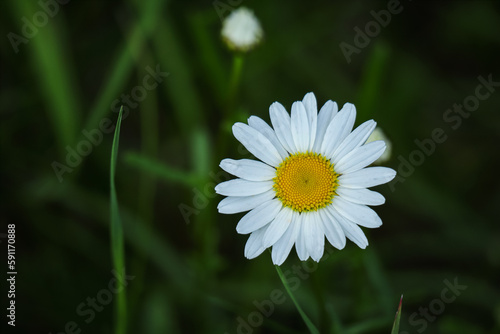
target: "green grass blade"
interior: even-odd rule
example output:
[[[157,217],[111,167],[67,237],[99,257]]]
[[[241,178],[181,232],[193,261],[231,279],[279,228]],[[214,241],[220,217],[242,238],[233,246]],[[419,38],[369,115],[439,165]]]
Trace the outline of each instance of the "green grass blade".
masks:
[[[398,334],[399,332],[400,319],[401,315],[401,311],[402,305],[403,296],[402,294],[400,301],[398,309],[396,314],[395,319],[391,333],[392,334]]]
[[[184,135],[191,133],[192,130],[205,125],[206,119],[205,107],[201,100],[198,89],[195,83],[195,78],[192,67],[188,61],[190,56],[189,52],[185,49],[181,42],[179,29],[175,24],[170,14],[165,14],[163,19],[159,21],[156,29],[161,32],[153,35],[153,47],[160,63],[160,68],[164,71],[168,71],[176,84],[167,84],[161,85],[165,92],[173,108],[180,131]]]
[[[312,334],[319,334],[318,330],[309,318],[305,313],[296,299],[290,288],[286,279],[280,267],[276,265],[275,266],[276,270],[286,290],[296,307],[298,311],[309,330]]]
[[[179,183],[190,187],[194,187],[198,185],[198,178],[192,174],[167,166],[163,163],[153,159],[133,152],[130,152],[125,155],[124,161],[129,165],[156,176],[163,180],[167,182]]]
[[[37,35],[30,40],[28,44],[19,44],[18,52],[30,55],[34,71],[38,76],[32,79],[39,84],[42,95],[46,101],[48,116],[51,122],[60,153],[65,153],[64,147],[75,143],[81,120],[81,101],[76,84],[76,75],[73,70],[75,66],[72,64],[71,57],[68,53],[69,48],[61,32],[66,30],[62,20],[53,19],[38,31]],[[12,1],[11,4],[14,17],[31,17],[39,8],[35,5],[36,1]]]
[[[340,333],[345,333],[345,330],[341,320],[332,303],[328,301],[325,304],[325,309],[327,313],[327,314],[331,320],[331,325],[330,330],[329,332],[333,334]]]
[[[147,37],[155,30],[155,26],[163,10],[163,5],[168,1],[145,1],[141,7],[139,19],[124,42],[122,48],[117,51],[114,63],[115,64],[102,88],[100,89],[101,93],[92,107],[85,125],[85,129],[91,129],[96,127],[99,123],[109,112],[113,101],[119,97],[120,93],[127,93],[121,91],[126,84],[128,76],[132,72],[134,64],[135,54],[144,47]],[[153,68],[155,64],[147,64]]]
[[[116,164],[118,152],[120,131],[123,110],[123,106],[120,111],[115,129],[111,155],[110,168],[110,207],[111,252],[114,269],[119,273],[124,273],[125,269],[124,248],[124,240],[122,223],[120,218],[115,183],[115,178]],[[124,275],[119,275],[119,284],[123,287],[117,291],[115,308],[116,308],[115,334],[126,334],[126,325],[127,313],[125,287]]]
[[[178,288],[179,293],[185,295],[193,291],[193,274],[183,255],[174,248],[164,236],[156,231],[127,207],[121,207],[120,212],[120,218],[127,243],[135,253],[144,253],[153,265],[162,273],[164,278]],[[58,203],[75,214],[98,224],[107,230],[109,229],[109,196],[103,196],[99,193],[92,191],[74,183],[63,183],[65,188],[61,189],[61,184],[51,176],[32,184],[30,192],[37,204]],[[74,241],[72,247],[78,246],[79,242]],[[134,278],[134,286],[138,278]],[[136,272],[132,273],[137,277]],[[88,242],[86,246],[88,251]]]

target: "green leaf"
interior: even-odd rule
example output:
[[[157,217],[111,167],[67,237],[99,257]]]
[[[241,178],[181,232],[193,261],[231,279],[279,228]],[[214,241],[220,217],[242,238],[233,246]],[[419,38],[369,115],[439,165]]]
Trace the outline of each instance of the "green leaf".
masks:
[[[115,130],[111,154],[110,169],[110,220],[111,252],[114,269],[119,273],[123,273],[125,270],[124,247],[124,243],[123,228],[119,213],[119,209],[115,184],[115,176],[117,156],[118,154],[120,130],[123,110],[123,105],[120,110]],[[116,304],[115,303],[116,311],[115,334],[122,334],[126,333],[126,327],[127,311],[125,289],[126,282],[124,280],[125,275],[117,275],[120,284],[124,286],[117,291]]]
[[[113,64],[105,79],[99,95],[93,104],[85,124],[85,129],[95,128],[104,117],[109,113],[110,109],[115,104],[109,102],[114,100],[122,93],[128,78],[133,69],[135,58],[136,60],[138,50],[142,50],[147,42],[147,38],[156,31],[156,24],[160,19],[164,6],[167,1],[145,1],[138,12],[139,16],[134,24],[114,57]],[[149,65],[154,68],[154,64]]]
[[[402,305],[403,295],[401,295],[401,297],[399,305],[395,318],[391,334],[398,334],[399,332],[400,319],[401,315],[401,311]]]
[[[172,109],[176,117],[175,121],[183,135],[191,133],[192,130],[202,126],[206,121],[207,114],[205,110],[205,104],[203,104],[197,88],[195,75],[193,73],[193,67],[188,61],[190,54],[183,46],[180,38],[181,34],[174,22],[171,16],[167,12],[158,23],[156,27],[157,31],[162,31],[162,34],[154,34],[152,40],[153,49],[158,58],[159,65],[163,71],[171,71],[172,77],[175,77],[175,84],[162,84],[161,86],[172,105]]]
[[[188,173],[166,165],[163,163],[154,159],[149,158],[133,152],[130,152],[125,155],[124,161],[129,165],[156,176],[162,179],[167,182],[179,183],[190,187],[194,187],[198,185],[198,178],[191,173]]]
[[[67,28],[58,20],[52,20],[49,24],[45,24],[35,38],[30,39],[30,46],[20,45],[18,51],[27,54],[31,59],[35,75],[34,82],[40,84],[40,90],[47,106],[47,116],[52,126],[59,150],[62,155],[66,153],[64,148],[75,143],[81,120],[81,99],[76,82],[78,82],[67,41],[62,33]],[[34,1],[12,1],[11,4],[14,17],[31,17],[38,9]]]

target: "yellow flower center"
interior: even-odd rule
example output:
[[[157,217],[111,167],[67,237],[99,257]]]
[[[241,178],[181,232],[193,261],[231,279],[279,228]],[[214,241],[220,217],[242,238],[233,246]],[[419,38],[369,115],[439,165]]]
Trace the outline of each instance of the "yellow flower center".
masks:
[[[338,174],[334,171],[333,164],[327,159],[320,154],[314,153],[297,153],[290,156],[286,159],[278,166],[274,180],[274,188],[277,198],[286,206],[298,212],[316,211],[327,206],[332,203],[332,199],[336,195],[335,191],[338,186]]]

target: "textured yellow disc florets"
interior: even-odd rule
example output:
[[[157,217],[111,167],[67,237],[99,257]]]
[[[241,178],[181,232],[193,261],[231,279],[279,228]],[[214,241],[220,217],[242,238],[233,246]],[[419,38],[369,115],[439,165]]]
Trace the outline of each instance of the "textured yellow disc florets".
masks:
[[[298,212],[316,211],[327,206],[332,203],[332,199],[336,195],[335,191],[338,186],[337,178],[338,174],[334,171],[333,164],[327,159],[320,154],[314,153],[297,153],[290,156],[286,159],[278,166],[274,180],[274,188],[276,195],[285,206],[289,207]]]

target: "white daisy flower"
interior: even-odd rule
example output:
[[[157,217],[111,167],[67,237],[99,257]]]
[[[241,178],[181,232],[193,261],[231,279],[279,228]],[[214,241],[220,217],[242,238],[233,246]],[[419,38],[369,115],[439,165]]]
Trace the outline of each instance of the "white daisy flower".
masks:
[[[392,144],[390,140],[389,140],[381,128],[377,126],[365,143],[369,143],[374,141],[381,140],[385,142],[386,144],[386,149],[382,155],[373,163],[378,164],[384,163],[390,160],[392,152]]]
[[[263,31],[259,22],[251,10],[244,7],[240,7],[232,12],[223,22],[222,32],[221,32],[223,40],[226,42],[230,49],[246,52],[256,46],[261,40],[263,36]]]
[[[283,106],[277,101],[270,106],[270,117],[273,128],[259,117],[251,116],[247,124],[237,123],[233,125],[233,135],[260,161],[245,159],[237,160],[225,159],[220,162],[221,169],[239,178],[217,184],[216,193],[226,196],[218,205],[218,212],[226,214],[231,214],[249,211],[239,222],[236,229],[239,234],[251,234],[245,246],[245,256],[250,259],[257,257],[267,248],[272,246],[272,259],[274,264],[280,265],[285,261],[294,245],[299,258],[304,261],[310,257],[318,263],[324,253],[324,237],[336,248],[343,249],[346,243],[346,237],[364,249],[369,243],[360,227],[373,228],[381,226],[383,222],[369,206],[380,205],[386,201],[382,195],[366,188],[390,182],[396,175],[395,170],[384,167],[367,167],[383,154],[386,146],[382,140],[364,144],[377,124],[371,119],[353,130],[356,114],[355,106],[347,102],[339,112],[336,102],[327,101],[318,114],[316,99],[313,93],[307,93],[303,100],[293,103],[290,116]]]

